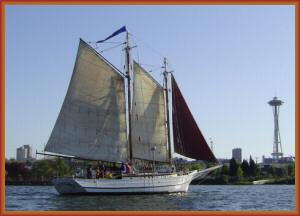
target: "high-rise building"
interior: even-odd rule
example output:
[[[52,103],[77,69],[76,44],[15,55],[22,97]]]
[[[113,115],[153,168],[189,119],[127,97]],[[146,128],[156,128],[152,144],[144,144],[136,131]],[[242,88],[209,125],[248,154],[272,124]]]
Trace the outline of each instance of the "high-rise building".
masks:
[[[30,145],[23,145],[22,147],[18,148],[17,147],[16,154],[16,160],[19,161],[24,161],[32,159],[32,146]]]
[[[236,148],[232,150],[232,158],[235,158],[236,161],[240,163],[242,162],[242,149],[240,148]]]
[[[21,148],[17,148],[16,153],[16,160],[19,161],[24,161],[25,159],[24,158],[25,152],[24,151],[24,147],[19,147]]]

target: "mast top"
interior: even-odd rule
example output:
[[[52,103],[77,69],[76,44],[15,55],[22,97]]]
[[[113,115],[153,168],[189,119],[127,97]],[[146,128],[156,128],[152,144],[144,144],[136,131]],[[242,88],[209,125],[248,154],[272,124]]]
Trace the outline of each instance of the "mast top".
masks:
[[[166,76],[169,72],[170,73],[175,72],[173,70],[171,71],[167,71],[167,59],[168,58],[164,57],[164,72],[162,74]]]

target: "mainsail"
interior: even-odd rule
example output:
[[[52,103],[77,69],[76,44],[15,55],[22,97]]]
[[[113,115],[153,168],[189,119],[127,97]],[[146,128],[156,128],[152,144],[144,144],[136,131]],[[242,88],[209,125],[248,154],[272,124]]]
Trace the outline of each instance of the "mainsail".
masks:
[[[168,162],[167,154],[166,127],[164,100],[164,92],[163,87],[156,82],[140,65],[134,62],[133,71],[134,75],[133,92],[132,115],[132,137],[133,157],[136,158],[148,160],[153,160],[153,153],[155,158],[155,161]],[[151,147],[157,147],[154,152],[151,151]]]
[[[128,160],[128,148],[126,138],[126,120],[125,101],[124,78],[119,74],[98,54],[88,45],[84,41],[80,39],[76,60],[72,76],[67,93],[60,112],[50,137],[44,151],[70,155],[84,159],[109,161],[116,162]]]
[[[177,153],[193,159],[201,160],[209,162],[217,162],[217,160],[209,147],[195,121],[185,101],[177,84],[173,75],[171,75],[172,83],[172,105],[173,111],[172,115],[173,123],[173,133],[174,151]]]

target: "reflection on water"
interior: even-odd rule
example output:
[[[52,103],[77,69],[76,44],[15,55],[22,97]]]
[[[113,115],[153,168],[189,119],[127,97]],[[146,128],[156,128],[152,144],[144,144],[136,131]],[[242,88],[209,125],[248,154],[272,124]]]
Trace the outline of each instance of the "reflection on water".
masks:
[[[149,195],[99,195],[89,196],[59,195],[52,186],[6,186],[5,191],[5,210],[8,211],[295,211],[295,186],[291,185],[259,185],[237,186],[223,186],[191,185],[188,193],[165,194]]]

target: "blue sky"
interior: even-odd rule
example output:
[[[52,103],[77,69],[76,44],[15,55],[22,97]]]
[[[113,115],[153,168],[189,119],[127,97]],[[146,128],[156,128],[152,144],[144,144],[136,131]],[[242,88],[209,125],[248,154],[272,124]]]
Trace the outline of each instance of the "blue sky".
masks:
[[[75,61],[79,38],[89,41],[102,40],[125,24],[137,45],[131,56],[141,63],[160,66],[163,64],[163,56],[167,57],[176,79],[198,125],[207,141],[212,137],[216,158],[231,158],[232,148],[242,148],[243,158],[257,157],[260,162],[262,154],[269,158],[273,149],[273,115],[271,107],[266,103],[276,95],[285,102],[280,110],[279,124],[281,135],[283,151],[286,155],[295,155],[295,6],[221,6],[215,5],[171,6],[116,6],[29,6],[5,6],[5,149],[6,158],[15,157],[17,148],[25,144],[31,144],[34,150],[42,151],[50,135],[65,96]],[[119,51],[123,48],[119,47],[102,54],[120,69],[125,54]],[[110,40],[120,42],[125,40],[124,33]],[[162,79],[159,71],[151,73],[160,83]],[[114,45],[110,44],[101,46],[98,51]]]

